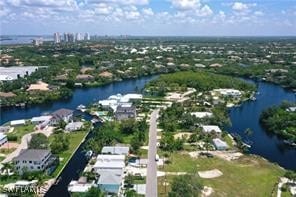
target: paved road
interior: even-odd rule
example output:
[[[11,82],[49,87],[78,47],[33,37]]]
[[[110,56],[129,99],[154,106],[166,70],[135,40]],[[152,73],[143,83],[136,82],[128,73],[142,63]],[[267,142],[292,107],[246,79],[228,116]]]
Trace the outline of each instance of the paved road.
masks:
[[[149,136],[149,142],[148,147],[149,145],[148,154],[148,164],[147,168],[146,187],[146,197],[156,197],[157,195],[157,166],[156,162],[157,144],[157,124],[156,122],[159,111],[160,110],[154,110],[151,115],[150,119]]]

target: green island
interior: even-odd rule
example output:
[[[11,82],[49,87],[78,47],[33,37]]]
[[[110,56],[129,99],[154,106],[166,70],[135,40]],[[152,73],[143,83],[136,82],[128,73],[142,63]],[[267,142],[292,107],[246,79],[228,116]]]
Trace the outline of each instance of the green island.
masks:
[[[292,144],[296,142],[296,112],[295,114],[296,107],[295,103],[283,102],[280,106],[276,106],[269,108],[262,112],[262,113],[260,117],[260,122],[267,131],[275,134],[285,139]]]

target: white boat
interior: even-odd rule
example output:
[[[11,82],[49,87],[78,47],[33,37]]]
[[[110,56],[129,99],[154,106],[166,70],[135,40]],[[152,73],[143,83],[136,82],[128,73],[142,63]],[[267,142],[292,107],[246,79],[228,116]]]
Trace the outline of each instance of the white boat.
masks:
[[[87,106],[85,106],[81,104],[82,105],[80,105],[75,109],[82,111],[84,110],[85,112],[86,107]]]

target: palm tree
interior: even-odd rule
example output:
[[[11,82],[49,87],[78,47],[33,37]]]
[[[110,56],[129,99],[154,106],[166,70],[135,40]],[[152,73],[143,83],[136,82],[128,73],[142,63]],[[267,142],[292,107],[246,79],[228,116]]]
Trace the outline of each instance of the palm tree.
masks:
[[[13,167],[12,163],[5,163],[1,164],[3,165],[2,169],[6,176],[9,176],[9,172]]]

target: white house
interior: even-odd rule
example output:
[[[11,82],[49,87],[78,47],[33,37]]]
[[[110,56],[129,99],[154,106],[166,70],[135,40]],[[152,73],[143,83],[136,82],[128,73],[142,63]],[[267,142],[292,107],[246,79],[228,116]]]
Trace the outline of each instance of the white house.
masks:
[[[38,125],[44,122],[49,122],[51,120],[52,116],[40,116],[38,117],[33,117],[31,120],[32,123]]]
[[[23,119],[24,120],[14,120],[10,122],[10,125],[13,126],[19,126],[27,124],[25,123],[27,122]]]
[[[102,149],[101,153],[104,154],[122,155],[128,155],[129,153],[129,147],[121,146],[104,146]]]
[[[1,133],[0,134],[0,147],[8,142],[7,137],[5,134]]]
[[[219,150],[224,150],[228,149],[228,147],[227,143],[222,140],[218,138],[214,138],[213,141],[213,143],[216,149]]]
[[[218,134],[221,134],[222,132],[222,131],[218,126],[214,125],[203,125],[202,128],[203,132],[208,133],[214,132]]]
[[[193,116],[194,116],[198,118],[212,117],[214,115],[210,112],[192,112],[190,113],[192,117]]]
[[[71,122],[67,124],[65,128],[65,130],[70,132],[71,131],[75,131],[81,129],[83,126],[83,122]]]
[[[96,162],[93,167],[94,170],[99,174],[102,172],[114,172],[120,174],[122,173],[125,166],[125,155],[98,155],[96,161]]]
[[[97,186],[94,182],[95,181],[89,182],[87,182],[87,178],[85,177],[80,177],[78,181],[77,180],[73,180],[69,183],[68,187],[68,191],[72,193],[83,193],[87,192],[90,188],[94,187],[98,187]]]

